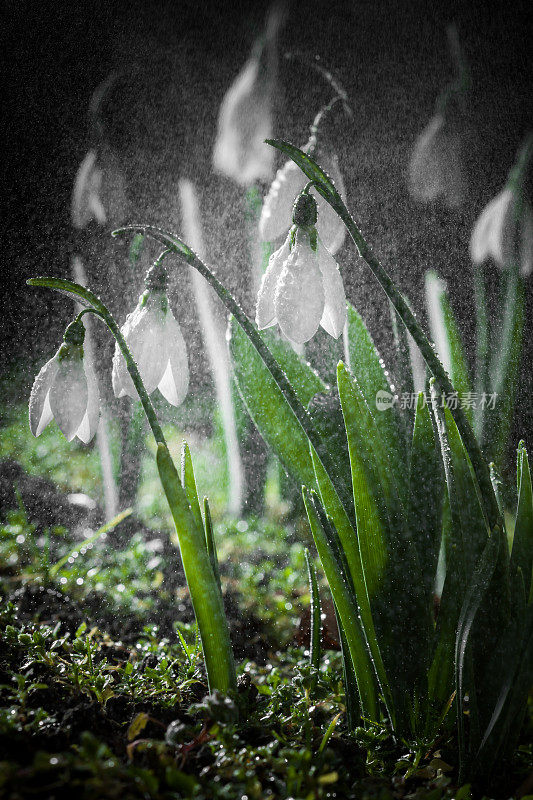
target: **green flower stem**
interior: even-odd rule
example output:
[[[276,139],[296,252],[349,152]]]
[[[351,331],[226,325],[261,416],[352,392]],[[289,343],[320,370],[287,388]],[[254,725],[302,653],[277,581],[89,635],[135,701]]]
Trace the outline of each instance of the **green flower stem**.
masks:
[[[446,395],[455,391],[450,379],[442,365],[432,346],[411,310],[407,302],[373,252],[349,212],[331,180],[313,159],[294,146],[280,140],[267,140],[265,141],[290,156],[310,180],[314,180],[316,189],[343,221],[361,256],[383,289],[419,348],[425,361],[435,379],[439,392]],[[480,489],[485,510],[491,529],[500,521],[499,510],[490,479],[489,469],[465,412],[459,405],[452,413],[470,458]]]
[[[116,322],[104,303],[89,290],[74,282],[58,278],[39,277],[27,280],[27,285],[45,287],[72,294],[82,299],[90,308],[84,309],[80,314],[90,311],[100,317],[108,327],[113,335],[125,359],[127,367],[142,404],[152,431],[157,443],[167,444],[151,401],[134,360],[122,334]]]
[[[36,278],[28,281],[29,285],[46,287],[76,295],[89,305],[81,314],[93,312],[105,322],[114,336],[124,356],[129,371],[140,398],[158,446],[157,453],[157,464],[160,477],[175,524],[185,573],[201,637],[210,691],[217,689],[225,692],[236,687],[236,675],[228,627],[220,588],[211,566],[204,533],[195,522],[188,500],[169,452],[151,401],[130,351],[113,317],[106,307],[93,293],[76,283],[57,278]]]
[[[204,276],[249,338],[267,368],[286,399],[324,468],[330,475],[335,473],[335,464],[316,429],[307,410],[300,401],[282,369],[264,342],[252,322],[231,294],[191,249],[176,236],[153,226],[135,225],[113,231],[114,236],[130,233],[142,233],[149,236],[170,248],[182,259]]]

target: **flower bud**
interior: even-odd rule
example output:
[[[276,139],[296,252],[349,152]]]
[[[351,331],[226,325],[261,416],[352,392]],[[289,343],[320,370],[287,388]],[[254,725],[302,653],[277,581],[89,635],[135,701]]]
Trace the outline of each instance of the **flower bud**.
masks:
[[[316,225],[318,216],[316,200],[305,191],[298,195],[293,205],[292,218],[293,224],[303,227],[310,227]]]
[[[157,388],[170,404],[177,406],[184,400],[188,389],[189,373],[186,345],[179,325],[170,309],[165,289],[160,287],[166,282],[166,272],[159,261],[147,273],[146,281],[147,289],[140,298],[137,307],[127,318],[121,330],[149,395]],[[125,395],[138,400],[138,394],[127,368],[124,357],[117,343],[113,360],[112,384],[115,396],[121,397]]]
[[[315,228],[294,226],[282,246],[271,256],[267,270],[263,277],[257,300],[256,322],[260,330],[278,323],[285,337],[300,345],[312,338],[320,325],[335,339],[342,334],[346,316],[346,301],[342,279],[337,264],[317,235]]]
[[[308,180],[303,171],[290,159],[279,169],[263,203],[259,225],[259,236],[264,241],[273,241],[286,232],[290,226],[295,199],[303,190]],[[335,254],[343,244],[346,233],[345,226],[326,200],[313,189],[311,196],[316,198],[318,218],[316,224],[319,236],[331,254]],[[342,198],[346,200],[346,192],[336,156],[318,147],[314,152],[314,157],[329,175]],[[303,152],[308,152],[315,141],[311,138],[303,148]]]

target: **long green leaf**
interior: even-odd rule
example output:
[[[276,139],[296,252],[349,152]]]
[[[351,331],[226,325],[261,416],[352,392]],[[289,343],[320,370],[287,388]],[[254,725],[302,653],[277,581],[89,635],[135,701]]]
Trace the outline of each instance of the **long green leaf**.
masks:
[[[499,469],[504,470],[505,458],[512,421],[521,355],[525,312],[525,293],[524,280],[515,267],[505,271],[504,278],[506,282],[505,299],[502,304],[501,335],[499,345],[494,351],[490,369],[491,389],[496,401],[493,408],[485,407],[486,430],[485,435],[486,447]]]
[[[343,669],[343,679],[345,691],[346,713],[347,723],[349,731],[355,730],[361,715],[359,697],[356,674],[353,663],[352,658],[346,637],[336,604],[334,602],[334,608],[341,649]]]
[[[449,517],[445,516],[446,525],[442,532],[447,534],[443,541],[446,569],[437,622],[435,650],[428,677],[428,689],[431,712],[428,722],[428,733],[434,731],[434,723],[441,718],[443,709],[447,706],[454,690],[454,679],[453,662],[456,628],[461,606],[461,599],[464,595],[466,584],[465,560],[462,537],[461,519],[457,500],[456,483],[445,420],[444,409],[440,406],[439,397],[432,379],[430,385],[433,414],[438,433],[446,482],[448,502],[444,507],[449,509]]]
[[[334,455],[334,471],[330,476],[340,500],[353,525],[355,525],[355,513],[350,473],[350,462],[342,409],[337,392],[326,394],[318,394],[314,396],[308,406],[309,412],[313,422],[323,440],[327,443],[329,451]]]
[[[186,494],[198,530],[203,531],[204,527],[204,523],[202,518],[195,479],[190,451],[187,443],[183,441],[181,453],[181,482]]]
[[[379,398],[393,398],[394,394],[383,360],[378,352],[361,316],[352,306],[348,303],[347,314],[349,368],[351,373],[356,377],[358,385],[369,409],[373,415],[389,457],[396,483],[405,501],[407,497],[407,472],[405,466],[405,449],[404,426],[397,407],[394,403],[384,407],[379,403]]]
[[[160,443],[157,450],[157,465],[159,474],[175,524],[184,569],[201,637],[210,691],[218,689],[224,692],[236,687],[236,677],[229,632],[219,585],[213,571],[207,549],[204,529],[198,527],[185,491],[180,482],[177,471],[166,446]]]
[[[350,577],[354,585],[373,659],[382,684],[386,686],[386,678],[372,621],[362,570],[360,553],[348,503],[338,487],[339,474],[335,467],[335,453],[331,454],[329,461],[332,467],[327,471],[313,446],[309,442],[287,399],[264,362],[238,326],[233,325],[230,345],[238,386],[248,410],[263,437],[295,480],[311,487],[315,485],[315,476],[325,508],[332,517],[347,560]],[[274,340],[278,358],[283,355],[286,380],[291,382],[300,402],[307,404],[316,393],[323,394],[326,388],[317,376],[287,345],[279,344],[270,331],[261,335],[264,342]],[[318,434],[322,427],[322,421],[318,419]],[[326,442],[322,440],[322,449],[327,449]]]
[[[349,649],[356,677],[363,716],[371,720],[379,719],[375,676],[359,616],[357,601],[352,586],[347,566],[342,557],[342,547],[336,538],[334,530],[323,514],[320,514],[320,503],[315,493],[304,488],[303,495],[311,529],[315,543],[341,622]]]
[[[470,422],[473,423],[473,409],[467,399],[472,397],[472,388],[462,342],[458,326],[449,301],[445,282],[440,279],[434,271],[427,271],[426,276],[426,300],[432,337],[441,360],[451,379],[453,385],[459,396],[459,402],[465,403],[465,411]]]
[[[424,597],[422,576],[414,544],[407,536],[405,512],[397,492],[388,457],[379,430],[358,386],[340,363],[338,370],[338,383],[349,445],[358,538],[365,581],[379,644],[394,699],[394,713],[397,730],[406,733],[409,725],[413,725],[413,710],[421,693],[425,694],[424,681],[429,653],[430,619]]]
[[[213,572],[217,581],[220,590],[221,592],[221,583],[217,552],[213,526],[208,498],[204,496],[204,508],[205,530],[207,550]]]
[[[418,396],[414,424],[409,473],[409,491],[410,497],[408,515],[408,529],[417,551],[427,603],[430,603],[434,592],[442,526],[442,504],[444,485],[440,454],[434,433],[429,410],[422,392]]]
[[[319,670],[321,653],[321,604],[316,571],[315,567],[311,560],[309,551],[306,547],[305,552],[305,556],[308,573],[311,607],[310,619],[311,623],[310,628],[310,637],[309,658],[310,664],[316,674]],[[313,679],[312,689],[316,688],[316,675]]]
[[[525,593],[529,603],[533,602],[533,582],[532,578],[533,562],[533,496],[531,476],[526,448],[524,442],[519,443],[517,457],[517,480],[518,502],[511,556],[511,574],[521,569],[524,582]]]
[[[232,321],[230,347],[237,384],[246,407],[262,436],[278,457],[290,474],[299,484],[314,485],[314,472],[309,451],[309,441],[284,395],[261,358],[241,328]],[[288,380],[292,385],[301,403],[306,406],[314,395],[325,391],[326,387],[316,373],[295,354],[288,344],[276,340],[273,332],[267,331],[261,337],[275,353]]]
[[[457,712],[459,743],[461,766],[464,771],[472,755],[472,744],[466,741],[464,718],[465,714],[465,699],[467,692],[473,700],[475,693],[475,685],[465,685],[466,653],[474,621],[489,585],[498,561],[500,548],[500,539],[496,532],[488,540],[471,579],[466,594],[459,616],[455,646],[455,669]],[[472,708],[470,708],[470,722],[471,734],[475,731],[477,726],[472,718]],[[470,681],[475,680],[471,672]]]
[[[356,531],[345,506],[341,500],[329,475],[324,468],[312,447],[311,454],[322,505],[327,511],[328,516],[331,520],[342,549],[343,555],[346,560],[348,573],[355,592],[365,636],[379,683],[387,691],[388,681],[376,634],[362,566],[361,557]]]
[[[479,491],[471,464],[454,421],[449,410],[441,407],[440,397],[432,390],[433,411],[437,420],[451,511],[451,524],[446,549],[446,575],[438,618],[436,650],[430,672],[429,690],[434,712],[438,714],[443,704],[447,702],[452,690],[450,669],[451,657],[456,645],[456,632],[461,612],[461,598],[465,596],[490,534],[489,528],[481,506]],[[499,687],[487,670],[489,655],[497,644],[499,633],[508,625],[510,613],[510,598],[508,580],[508,557],[502,526],[496,525],[491,534],[499,544],[499,558],[489,591],[485,596],[472,638],[472,646],[468,662],[465,667],[469,669],[472,686],[470,719],[472,730],[484,721],[478,719],[476,710],[478,706],[482,717],[487,709],[493,707]],[[476,696],[474,686],[482,687],[482,695]]]

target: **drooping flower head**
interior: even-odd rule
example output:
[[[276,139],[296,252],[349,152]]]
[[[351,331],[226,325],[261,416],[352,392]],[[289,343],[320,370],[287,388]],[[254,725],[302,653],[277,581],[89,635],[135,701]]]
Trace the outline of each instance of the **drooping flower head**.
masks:
[[[188,390],[189,372],[185,342],[179,325],[170,309],[167,293],[167,274],[159,259],[148,273],[145,281],[146,290],[139,299],[137,307],[128,316],[121,330],[149,395],[157,388],[171,405],[178,406],[184,399]],[[127,395],[133,399],[138,399],[138,394],[127,368],[125,360],[117,344],[113,359],[112,383],[115,396],[120,397]]]
[[[408,174],[410,192],[414,199],[422,203],[428,203],[441,199],[450,208],[460,207],[465,197],[467,184],[463,163],[464,133],[452,124],[444,112],[438,112],[432,118],[416,140],[410,160]]]
[[[97,384],[95,375],[84,355],[83,346],[85,330],[82,320],[77,319],[65,330],[64,341],[53,358],[45,364],[34,381],[30,397],[29,412],[30,429],[34,436],[39,436],[53,418],[69,442],[76,436],[87,445],[97,431],[100,409]]]
[[[421,203],[431,203],[440,199],[449,209],[458,208],[464,203],[468,189],[468,183],[464,161],[464,156],[470,135],[468,122],[471,79],[469,66],[459,38],[459,34],[455,23],[450,23],[446,30],[451,59],[455,69],[455,78],[437,98],[435,113],[415,141],[408,169],[408,184],[410,192],[414,199]]]
[[[290,214],[296,198],[304,188],[307,178],[293,160],[288,160],[277,172],[264,201],[259,222],[259,234],[262,241],[272,241],[287,232],[290,222]],[[317,229],[321,239],[331,254],[335,254],[343,244],[346,232],[345,226],[324,198],[316,192],[315,198],[318,206],[318,214]],[[336,154],[326,150],[314,150],[312,154],[330,177],[342,198],[346,199],[345,187]],[[302,149],[306,154],[311,151],[312,138]]]
[[[97,157],[96,150],[92,149],[87,152],[78,169],[74,183],[71,208],[71,216],[74,227],[78,229],[84,229],[93,219],[102,226],[108,218],[100,197],[100,192],[102,181],[102,171],[97,164]]]
[[[504,189],[493,198],[482,211],[474,226],[470,242],[470,255],[474,264],[480,264],[490,258],[502,269],[519,268],[523,277],[531,274],[533,267],[533,211],[524,194],[524,179],[533,147],[533,137],[530,136],[521,150],[516,164],[511,171]]]
[[[71,203],[71,218],[73,226],[77,229],[83,229],[93,220],[99,225],[104,225],[110,221],[117,222],[122,221],[126,204],[126,193],[124,176],[116,153],[109,147],[100,146],[98,151],[94,148],[89,150],[82,161],[75,177]]]
[[[285,337],[297,344],[303,344],[314,336],[320,325],[334,338],[338,338],[342,332],[346,317],[346,302],[343,284],[337,263],[320,239],[315,226],[317,219],[317,202],[305,189],[298,197],[293,208],[293,225],[284,243],[271,257],[258,294],[256,313],[256,322],[260,330],[278,323]]]
[[[288,231],[293,206],[297,197],[304,189],[307,179],[295,162],[289,159],[277,172],[263,203],[259,224],[259,234],[262,241],[273,241]],[[343,100],[344,96],[337,95],[328,105],[321,109],[314,119],[309,140],[301,149],[317,160],[335,185],[342,199],[346,201],[346,192],[337,156],[331,148],[327,146],[320,126],[338,100]],[[329,251],[333,255],[339,250],[344,241],[346,233],[345,226],[324,198],[313,190],[313,195],[318,203],[318,216],[317,229],[321,239]]]
[[[263,141],[273,135],[273,100],[278,68],[277,41],[279,30],[284,18],[284,12],[280,4],[275,4],[270,11],[264,36],[257,40],[250,57],[224,97],[219,111],[218,130],[213,153],[213,163],[215,170],[231,178],[246,188],[258,180],[268,180],[272,175],[274,160],[274,150]]]

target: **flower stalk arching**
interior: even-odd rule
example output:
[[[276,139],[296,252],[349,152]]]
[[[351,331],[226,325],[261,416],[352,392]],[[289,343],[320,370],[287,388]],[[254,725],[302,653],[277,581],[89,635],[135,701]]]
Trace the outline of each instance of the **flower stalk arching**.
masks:
[[[154,226],[144,225],[132,225],[113,231],[114,236],[130,233],[141,233],[149,236],[170,249],[183,260],[198,271],[210,284],[248,337],[286,399],[324,468],[330,474],[334,474],[335,466],[331,457],[313,423],[310,415],[301,402],[282,369],[264,342],[250,319],[230,293],[213,273],[181,239]]]
[[[449,394],[455,391],[447,374],[426,335],[417,321],[407,302],[375,255],[356,224],[328,176],[313,159],[296,147],[282,140],[267,140],[269,144],[290,156],[298,165],[310,180],[315,181],[316,190],[329,204],[342,220],[357,248],[358,252],[372,272],[386,294],[419,348],[442,393]],[[491,529],[499,521],[500,515],[490,478],[489,469],[464,410],[459,406],[452,413],[471,460],[480,488]]]
[[[164,435],[134,359],[116,322],[104,303],[86,288],[68,280],[42,277],[28,280],[29,285],[50,288],[76,295],[88,306],[79,314],[93,313],[103,320],[113,335],[124,357],[133,382],[137,391],[157,444],[157,464],[160,477],[175,524],[185,573],[201,637],[210,692],[217,688],[224,692],[236,688],[236,677],[233,655],[220,587],[212,568],[206,544],[205,534],[196,523],[187,497],[167,447]]]
[[[145,388],[140,374],[118,325],[104,303],[89,290],[75,282],[58,278],[39,277],[28,279],[27,284],[33,286],[39,286],[73,294],[82,300],[88,307],[85,311],[91,311],[103,320],[113,335],[124,357],[133,382],[138,393],[156,442],[166,446],[166,441],[156,415],[153,405]]]

